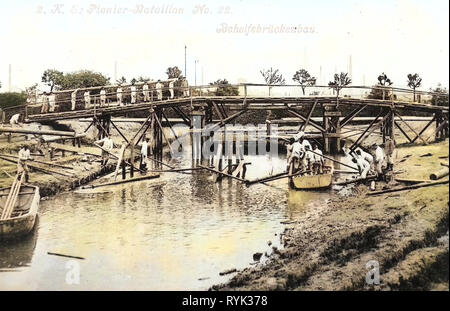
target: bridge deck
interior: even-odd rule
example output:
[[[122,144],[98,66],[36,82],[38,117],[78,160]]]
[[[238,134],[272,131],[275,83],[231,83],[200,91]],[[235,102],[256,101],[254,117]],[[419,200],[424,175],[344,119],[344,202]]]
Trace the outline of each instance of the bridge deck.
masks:
[[[336,97],[254,97],[232,96],[199,96],[197,97],[189,97],[150,102],[143,102],[135,104],[129,104],[124,106],[100,107],[82,110],[67,111],[41,114],[33,114],[28,116],[25,122],[42,122],[83,118],[105,115],[115,116],[138,111],[144,111],[152,107],[160,107],[164,108],[173,107],[180,107],[193,104],[192,105],[197,106],[202,104],[214,102],[238,108],[243,108],[245,103],[250,110],[255,109],[273,110],[274,109],[284,109],[291,107],[307,105],[311,105],[316,102],[325,104],[336,103]],[[343,105],[365,105],[381,107],[393,107],[419,111],[433,112],[440,111],[448,113],[449,106],[436,106],[412,102],[383,100],[351,98],[345,97],[339,99],[339,103]]]

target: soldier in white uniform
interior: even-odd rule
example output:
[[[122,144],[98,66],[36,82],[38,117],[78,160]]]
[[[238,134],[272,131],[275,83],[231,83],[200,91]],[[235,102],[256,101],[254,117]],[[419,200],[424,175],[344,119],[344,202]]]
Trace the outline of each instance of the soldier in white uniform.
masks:
[[[137,100],[137,96],[136,87],[137,86],[133,85],[130,87],[131,97],[131,104],[135,104]]]
[[[157,99],[160,100],[162,100],[162,93],[163,95],[162,89],[163,85],[160,80],[158,80],[155,86],[157,95]]]
[[[10,121],[10,125],[13,127],[17,125],[18,126],[20,126],[19,121],[20,117],[20,113],[16,114],[15,114],[11,117]]]
[[[148,83],[144,83],[143,88],[142,86],[143,91],[142,91],[144,99],[144,102],[146,102],[150,101],[150,96],[149,87]]]
[[[113,150],[114,146],[114,144],[111,138],[107,136],[106,137],[102,139],[95,142],[95,143],[100,144],[102,143],[103,145],[102,146],[104,150],[102,150],[102,160],[101,165],[104,166],[105,166],[109,159],[111,151]]]
[[[78,89],[74,90],[71,94],[71,110],[75,110],[76,106],[76,102],[77,92]]]
[[[49,108],[49,112],[53,112],[55,111],[56,103],[56,95],[52,93],[50,93],[49,97],[48,95]]]
[[[123,98],[122,87],[119,85],[116,90],[117,94],[117,103],[120,105],[118,106],[123,106],[123,102],[122,100]]]
[[[84,93],[85,109],[90,109],[91,105],[91,100],[89,91],[86,90]]]
[[[100,107],[105,106],[106,104],[106,91],[103,87],[100,92]]]

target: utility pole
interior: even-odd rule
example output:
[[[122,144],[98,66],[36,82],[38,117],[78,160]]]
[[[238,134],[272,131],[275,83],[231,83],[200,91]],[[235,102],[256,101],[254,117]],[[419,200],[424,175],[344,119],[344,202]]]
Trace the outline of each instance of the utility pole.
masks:
[[[196,68],[198,61],[199,60],[195,60],[194,64],[195,62],[194,70],[195,70],[194,74],[195,82],[195,86],[197,86],[197,81]]]
[[[185,48],[184,59],[185,57],[184,61],[185,59],[184,73],[185,73],[184,75],[187,80],[187,61],[186,63],[187,57],[187,48],[185,44]]]
[[[117,61],[115,61],[114,66],[114,83],[118,82],[117,81]]]
[[[12,68],[10,63],[9,65],[9,81],[8,85],[9,91],[10,93],[12,89]]]

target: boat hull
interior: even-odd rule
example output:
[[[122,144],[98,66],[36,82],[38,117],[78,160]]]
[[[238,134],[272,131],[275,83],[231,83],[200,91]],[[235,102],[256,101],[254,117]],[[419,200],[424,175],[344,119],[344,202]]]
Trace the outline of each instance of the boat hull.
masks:
[[[21,191],[26,192],[24,191],[32,192],[32,194],[21,195],[19,198],[19,209],[22,203],[22,208],[27,208],[27,212],[22,215],[3,220],[0,220],[0,240],[13,239],[29,234],[33,229],[35,224],[40,201],[39,188],[31,186],[26,186],[21,188]],[[10,190],[8,189],[4,189],[0,192],[6,193]],[[4,202],[3,198],[1,201]]]
[[[321,174],[317,175],[305,176],[297,177],[293,177],[290,182],[292,189],[303,190],[325,189],[330,187],[332,183],[332,174]]]

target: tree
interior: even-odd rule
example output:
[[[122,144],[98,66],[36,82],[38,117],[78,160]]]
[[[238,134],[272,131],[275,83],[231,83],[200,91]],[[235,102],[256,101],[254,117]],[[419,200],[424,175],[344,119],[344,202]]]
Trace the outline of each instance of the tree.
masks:
[[[409,74],[407,75],[408,81],[408,87],[412,89],[413,89],[413,101],[417,100],[416,99],[416,88],[420,87],[421,85],[422,80],[417,73],[413,74]]]
[[[219,79],[216,81],[209,84],[212,85],[217,85],[217,89],[215,95],[218,96],[238,96],[239,92],[238,87],[230,85],[228,81],[225,79]]]
[[[334,81],[330,81],[328,84],[330,88],[333,88],[336,92],[337,93],[336,98],[336,102],[338,106],[339,104],[339,96],[340,90],[346,86],[348,86],[352,82],[350,78],[348,77],[348,73],[341,72],[340,74],[335,74],[334,77]]]
[[[127,82],[126,78],[123,76],[119,79],[115,81],[117,82],[115,83],[120,84],[126,84]]]
[[[334,81],[331,81],[328,83],[329,87],[334,89],[337,93],[337,97],[339,97],[340,90],[346,86],[348,86],[352,82],[350,78],[348,77],[348,73],[341,72],[340,74],[335,74],[334,77]]]
[[[378,76],[378,85],[384,87],[392,85],[393,83],[387,76],[384,72],[382,74]],[[383,88],[382,94],[382,98],[384,101],[385,97],[385,91]]]
[[[267,85],[269,85],[269,97],[272,86],[270,85],[285,85],[285,80],[282,75],[277,68],[275,70],[271,67],[270,69],[264,70],[264,69],[260,71],[260,72],[264,79]]]
[[[308,71],[304,69],[299,69],[301,70],[296,71],[292,79],[300,84],[300,85],[302,89],[303,95],[305,95],[305,88],[308,86],[314,86],[316,83],[316,78],[311,76]]]
[[[177,78],[177,79],[183,77],[182,75],[182,71],[176,66],[172,67],[168,67],[166,74],[168,75],[168,79],[172,79]]]
[[[436,88],[432,89],[429,90],[434,93],[431,100],[432,105],[441,106],[448,106],[449,104],[449,94],[447,89],[440,84],[438,84],[438,86]]]
[[[64,77],[61,88],[63,89],[71,89],[93,87],[97,86],[110,85],[110,78],[109,78],[100,73],[87,70],[81,70],[74,72],[65,74]]]
[[[43,74],[41,80],[44,83],[50,87],[50,92],[52,92],[55,87],[59,88],[63,85],[64,76],[63,72],[59,71],[55,69],[47,69]]]

